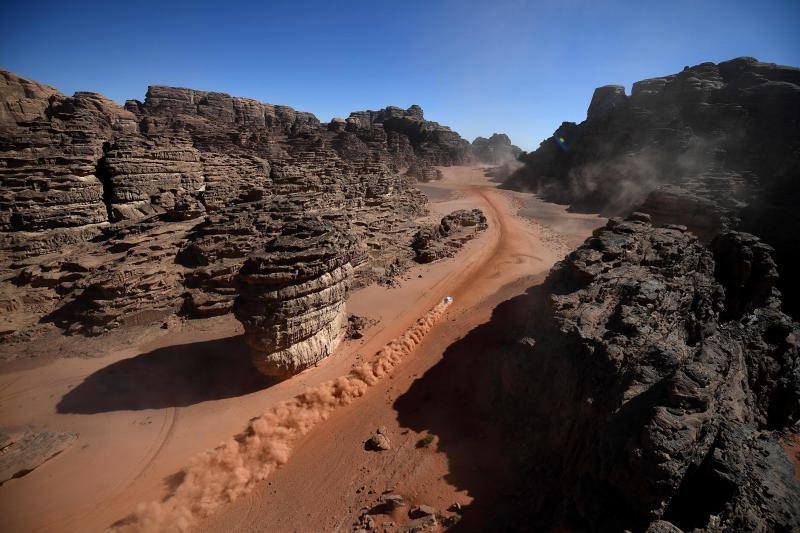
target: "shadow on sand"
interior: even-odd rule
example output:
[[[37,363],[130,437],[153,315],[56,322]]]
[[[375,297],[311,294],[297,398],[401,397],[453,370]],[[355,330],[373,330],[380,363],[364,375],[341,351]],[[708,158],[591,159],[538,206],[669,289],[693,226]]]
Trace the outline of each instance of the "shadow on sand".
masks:
[[[466,336],[450,345],[439,362],[416,381],[406,393],[398,398],[395,404],[401,425],[419,432],[427,431],[438,436],[437,449],[448,456],[450,474],[445,477],[448,483],[474,497],[474,502],[463,509],[463,519],[453,531],[477,531],[489,527],[497,508],[516,484],[510,454],[512,447],[504,429],[499,399],[512,382],[513,358],[518,357],[516,348],[529,328],[533,314],[540,313],[546,296],[541,285],[535,285],[521,295],[502,302],[495,307],[489,321],[474,328]]]
[[[236,397],[266,388],[274,384],[276,380],[262,375],[252,366],[247,348],[241,336],[165,347],[113,363],[88,376],[82,383],[63,396],[57,407],[57,413],[90,414],[122,410],[155,409],[173,407],[184,407],[205,401]]]

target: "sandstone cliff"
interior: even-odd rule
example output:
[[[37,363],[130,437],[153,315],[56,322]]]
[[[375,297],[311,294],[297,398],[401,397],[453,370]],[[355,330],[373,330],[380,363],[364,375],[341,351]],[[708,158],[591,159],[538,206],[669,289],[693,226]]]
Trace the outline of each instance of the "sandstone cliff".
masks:
[[[490,358],[498,372],[497,396],[520,475],[501,522],[513,529],[522,526],[544,529],[663,531],[693,530],[722,531],[791,531],[800,527],[800,482],[779,440],[800,419],[800,326],[780,311],[780,294],[775,287],[777,274],[771,248],[747,233],[725,233],[707,247],[682,226],[654,227],[647,215],[636,213],[626,220],[614,219],[552,270],[542,290],[542,298],[516,335],[523,341]]]
[[[444,126],[425,120],[420,107],[353,113],[348,120],[322,124],[312,114],[219,93],[158,86],[150,87],[143,102],[129,100],[123,107],[95,93],[77,93],[70,98],[53,89],[2,70],[0,77],[0,264],[2,304],[14,307],[24,319],[3,330],[4,343],[33,339],[52,323],[72,333],[95,335],[122,325],[148,324],[178,313],[192,318],[230,313],[239,281],[256,279],[238,274],[249,256],[263,257],[288,226],[326,222],[340,227],[354,244],[348,255],[348,285],[370,283],[413,258],[411,241],[418,228],[415,220],[426,212],[425,198],[413,185],[414,179],[436,178],[435,165],[459,164],[469,160],[469,143]],[[286,327],[285,338],[292,338],[290,321],[275,315],[273,328]]]

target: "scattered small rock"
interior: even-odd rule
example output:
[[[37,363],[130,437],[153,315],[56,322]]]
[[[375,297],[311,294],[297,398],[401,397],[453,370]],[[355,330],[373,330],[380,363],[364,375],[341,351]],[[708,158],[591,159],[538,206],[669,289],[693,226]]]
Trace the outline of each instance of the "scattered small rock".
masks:
[[[390,510],[393,510],[404,506],[405,504],[402,496],[398,494],[384,494],[380,497],[379,501],[384,505]]]
[[[391,449],[391,445],[387,435],[387,431],[385,427],[381,425],[376,431],[367,441],[365,444],[365,449],[373,451],[383,451]]]
[[[378,323],[378,321],[373,319],[357,315],[352,314],[348,316],[348,321],[346,333],[346,337],[349,339],[361,339],[363,336],[363,331]]]
[[[397,533],[416,533],[429,530],[437,525],[437,521],[435,516],[432,515],[426,516],[413,520],[407,524],[402,526],[397,529]]]
[[[432,516],[436,514],[436,510],[432,507],[427,505],[419,505],[412,508],[409,512],[409,516],[412,518],[418,518],[428,516]]]

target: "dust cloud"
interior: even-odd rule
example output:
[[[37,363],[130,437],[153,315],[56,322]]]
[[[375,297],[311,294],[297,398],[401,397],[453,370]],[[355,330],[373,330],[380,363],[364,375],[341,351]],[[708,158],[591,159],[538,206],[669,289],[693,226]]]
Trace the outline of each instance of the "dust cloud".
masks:
[[[347,405],[364,394],[370,387],[392,372],[402,359],[414,350],[438,321],[453,300],[448,297],[436,305],[400,336],[387,343],[376,355],[374,359],[353,370],[349,374],[311,388],[294,398],[275,406],[262,415],[251,420],[246,430],[218,447],[195,456],[184,470],[182,480],[170,497],[163,501],[140,504],[131,523],[118,527],[117,531],[150,533],[155,532],[183,532],[190,528],[198,519],[209,515],[222,505],[235,500],[251,491],[255,485],[288,461],[295,443],[319,423],[327,419],[337,407]]]

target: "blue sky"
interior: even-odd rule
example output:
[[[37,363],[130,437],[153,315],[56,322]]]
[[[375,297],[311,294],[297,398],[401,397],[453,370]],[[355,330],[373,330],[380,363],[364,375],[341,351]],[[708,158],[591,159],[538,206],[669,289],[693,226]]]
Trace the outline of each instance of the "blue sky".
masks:
[[[680,71],[684,66],[748,55],[767,61],[800,66],[800,0],[780,1],[643,0],[622,2],[565,0],[542,2],[520,0],[468,1],[374,1],[176,2],[61,1],[54,2],[3,0],[0,4],[0,66],[72,94],[76,90],[94,90],[122,103],[127,98],[143,99],[148,84],[163,84],[226,92],[315,113],[323,121],[361,109],[420,104],[429,118],[450,126],[469,139],[502,130],[524,149],[533,149],[564,120],[582,121],[594,87],[614,83],[630,86],[636,80]]]

